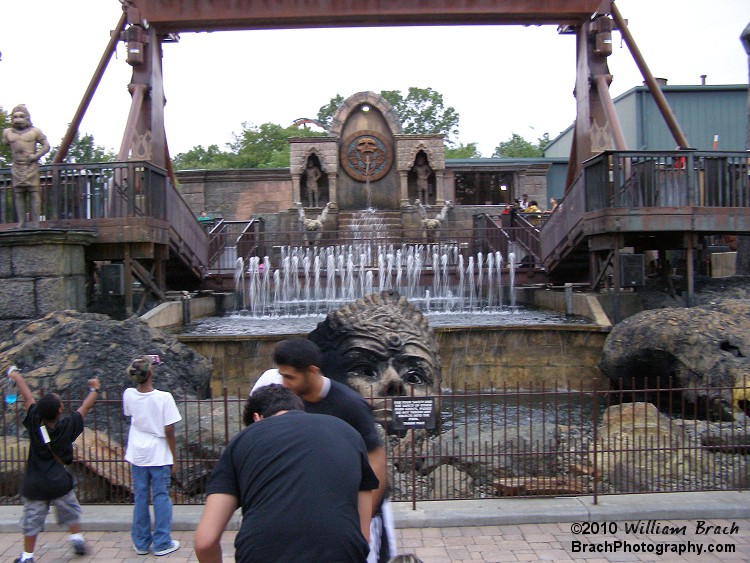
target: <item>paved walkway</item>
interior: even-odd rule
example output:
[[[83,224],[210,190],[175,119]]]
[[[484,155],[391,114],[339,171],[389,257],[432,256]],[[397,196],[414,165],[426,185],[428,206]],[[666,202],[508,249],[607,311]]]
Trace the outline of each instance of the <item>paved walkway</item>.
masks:
[[[691,561],[732,563],[750,561],[750,492],[723,492],[601,497],[595,506],[590,497],[551,499],[501,499],[431,503],[420,503],[414,511],[409,503],[396,504],[397,538],[400,552],[417,554],[425,563],[463,562],[552,561],[561,563],[585,560],[589,563],[639,561]],[[198,506],[177,506],[175,510],[173,537],[183,544],[179,550],[163,558],[135,555],[129,536],[130,506],[84,506],[84,529],[91,553],[82,557],[75,556],[66,541],[67,535],[49,520],[48,530],[40,535],[36,552],[37,563],[70,561],[147,562],[161,559],[164,563],[196,561],[192,548],[192,532],[202,509]],[[20,507],[0,507],[0,561],[9,562],[19,555],[21,544],[20,533],[16,531]],[[226,561],[232,561],[234,552],[232,544],[236,531],[224,533],[222,545]],[[236,516],[229,527],[236,529],[239,520]]]

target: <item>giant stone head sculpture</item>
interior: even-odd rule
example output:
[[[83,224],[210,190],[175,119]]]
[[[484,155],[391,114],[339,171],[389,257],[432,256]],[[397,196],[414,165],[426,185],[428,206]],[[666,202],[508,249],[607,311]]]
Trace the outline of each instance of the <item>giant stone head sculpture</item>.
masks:
[[[433,394],[440,386],[440,361],[436,339],[425,317],[402,296],[393,290],[363,297],[330,314],[308,336],[323,352],[322,370],[325,375],[350,386],[367,398],[373,397],[374,417],[385,424],[390,416],[389,397],[409,395],[424,396]]]

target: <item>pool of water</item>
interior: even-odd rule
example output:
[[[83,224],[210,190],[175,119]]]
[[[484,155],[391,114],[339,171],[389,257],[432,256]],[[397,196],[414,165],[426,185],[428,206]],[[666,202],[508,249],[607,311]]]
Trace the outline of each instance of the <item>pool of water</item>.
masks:
[[[223,316],[200,319],[181,334],[214,336],[229,335],[249,335],[254,336],[296,334],[305,334],[311,331],[325,318],[325,314],[295,316],[291,315],[283,316],[256,317],[239,313],[234,313]],[[547,310],[538,310],[516,307],[517,308],[482,312],[433,312],[425,314],[432,328],[451,327],[484,327],[538,325],[590,325],[591,321],[582,317],[567,316]]]

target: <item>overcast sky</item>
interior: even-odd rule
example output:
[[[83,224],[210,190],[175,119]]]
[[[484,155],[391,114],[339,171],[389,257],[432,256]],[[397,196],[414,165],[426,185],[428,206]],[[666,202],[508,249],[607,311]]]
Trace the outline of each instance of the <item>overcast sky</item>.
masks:
[[[484,156],[490,156],[495,146],[515,132],[532,141],[546,132],[553,138],[574,121],[575,36],[558,34],[555,27],[475,26],[469,27],[430,27],[288,30],[181,34],[181,42],[164,46],[164,84],[167,103],[165,111],[168,142],[173,156],[197,145],[225,147],[244,122],[255,125],[270,122],[286,126],[299,117],[312,117],[337,93],[345,98],[359,91],[401,90],[405,95],[409,87],[432,88],[443,95],[445,103],[460,112],[459,139],[462,143],[477,142]],[[0,0],[0,105],[8,112],[18,103],[26,103],[35,125],[43,130],[53,146],[59,144],[95,70],[121,12],[120,0]],[[654,76],[667,78],[672,85],[698,85],[704,73],[708,84],[748,84],[748,58],[738,37],[750,20],[750,0],[617,0],[617,4]],[[121,42],[82,124],[81,132],[93,134],[97,144],[118,150],[131,102],[126,87],[131,77]],[[610,70],[614,77],[611,89],[614,97],[642,83],[643,79],[618,32],[614,32]]]

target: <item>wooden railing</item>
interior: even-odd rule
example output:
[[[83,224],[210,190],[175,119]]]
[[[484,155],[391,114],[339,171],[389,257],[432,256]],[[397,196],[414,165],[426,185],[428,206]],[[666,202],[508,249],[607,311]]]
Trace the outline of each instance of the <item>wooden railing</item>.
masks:
[[[586,192],[586,212],[612,207],[634,208],[649,207],[750,207],[748,154],[740,152],[705,152],[689,151],[651,152],[607,151],[588,161],[584,169]]]
[[[201,224],[197,220],[194,214],[178,192],[174,189],[168,189],[166,193],[167,207],[167,217],[170,227],[170,246],[173,252],[180,256],[183,263],[191,269],[200,279],[208,273],[208,255],[209,243],[207,235]]]
[[[587,161],[583,172],[568,191],[555,212],[545,221],[541,233],[541,256],[545,263],[565,255],[565,249],[578,244],[583,236],[582,222],[586,214],[606,209],[639,210],[660,208],[667,212],[681,209],[750,209],[750,168],[746,152],[650,151],[606,151]]]
[[[130,218],[148,218],[168,223],[170,248],[178,254],[183,262],[199,276],[207,270],[208,238],[196,218],[177,190],[172,187],[167,177],[166,171],[148,162],[128,161],[93,164],[65,164],[42,166],[40,170],[41,200],[40,220],[43,227],[52,228],[58,227],[95,228],[102,220]],[[0,223],[14,223],[18,220],[14,212],[11,173],[10,169],[0,169]]]
[[[71,220],[89,220],[122,217],[149,217],[162,220],[167,220],[166,189],[168,182],[165,171],[147,162],[128,161],[96,164],[66,164],[42,166],[40,172],[41,198],[41,220],[47,222],[47,226],[54,227]],[[17,221],[12,202],[11,170],[0,168],[0,223],[12,223]]]

